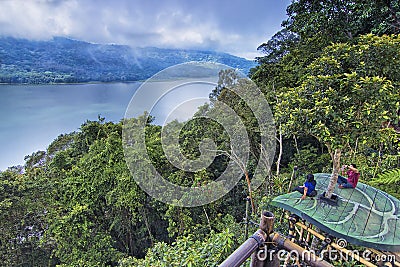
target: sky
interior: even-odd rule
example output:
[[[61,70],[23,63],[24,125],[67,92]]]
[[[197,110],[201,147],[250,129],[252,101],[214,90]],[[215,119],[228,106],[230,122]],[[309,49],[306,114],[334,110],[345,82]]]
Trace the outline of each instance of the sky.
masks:
[[[143,47],[150,46],[164,48],[202,49],[229,53],[250,59],[260,55],[257,51],[257,47],[266,41],[281,28],[281,23],[286,17],[286,8],[291,0],[141,0],[25,0],[0,0],[0,36],[11,36],[21,38],[40,40],[47,40],[55,36],[62,36],[94,43],[108,44],[112,43],[128,45],[134,47]]]

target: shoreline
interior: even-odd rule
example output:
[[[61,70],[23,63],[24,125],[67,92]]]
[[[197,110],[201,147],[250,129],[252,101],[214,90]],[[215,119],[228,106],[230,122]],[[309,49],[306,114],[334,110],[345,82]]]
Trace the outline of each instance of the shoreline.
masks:
[[[124,83],[128,84],[133,83],[142,83],[146,81],[144,80],[139,80],[137,81],[112,81],[108,82],[94,81],[87,82],[67,83],[0,83],[0,87],[1,85],[16,86],[23,86],[25,85],[32,86],[36,85],[41,86],[52,85],[50,86],[59,85],[77,85],[96,84],[111,84]]]

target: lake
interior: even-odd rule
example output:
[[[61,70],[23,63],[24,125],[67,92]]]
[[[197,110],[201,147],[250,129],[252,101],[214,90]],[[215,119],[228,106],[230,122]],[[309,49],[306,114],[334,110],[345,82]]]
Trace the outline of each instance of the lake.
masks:
[[[123,118],[127,106],[134,93],[141,83],[125,83],[103,84],[98,84],[41,85],[0,85],[0,116],[2,120],[0,127],[0,170],[4,170],[8,167],[24,163],[24,157],[40,150],[45,150],[50,143],[60,134],[78,131],[81,124],[88,120],[97,120],[99,115],[110,121],[118,122]]]
[[[0,85],[0,116],[2,120],[0,127],[0,170],[4,170],[11,166],[24,165],[24,157],[40,150],[45,150],[50,143],[60,134],[78,131],[80,126],[87,120],[97,120],[99,115],[107,121],[119,122],[123,117],[132,98],[141,86],[140,82],[135,83],[108,83],[86,84],[48,85]],[[194,83],[178,87],[154,100],[152,92],[165,92],[165,84],[157,82],[147,88],[144,94],[137,96],[131,104],[139,105],[148,101],[147,108],[156,100],[158,109],[150,110],[150,114],[156,117],[156,123],[161,125],[166,121],[174,119],[184,119],[189,117],[197,110],[197,106],[204,104],[215,84],[211,83]],[[171,118],[171,108],[179,107],[176,116]],[[136,114],[143,114],[143,110],[139,109]]]

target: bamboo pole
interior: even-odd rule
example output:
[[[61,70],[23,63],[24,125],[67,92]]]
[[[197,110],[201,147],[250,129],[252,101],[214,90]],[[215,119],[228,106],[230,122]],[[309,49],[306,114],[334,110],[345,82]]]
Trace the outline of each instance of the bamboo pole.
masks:
[[[389,257],[395,257],[394,264],[394,266],[396,266],[400,267],[400,259],[399,261],[400,256],[395,253],[388,252],[384,252],[380,251],[370,248],[369,250],[377,255],[379,255],[381,258],[382,256]]]
[[[244,262],[256,251],[263,246],[268,239],[270,233],[272,233],[274,225],[274,217],[273,213],[264,211],[266,212],[262,212],[259,229],[238,248],[223,262],[221,263],[220,267],[238,267]],[[263,266],[264,263],[260,261],[256,261],[255,256],[252,260],[257,263],[253,263],[253,266]],[[255,265],[254,264],[259,264]]]
[[[267,235],[264,243],[262,247],[255,251],[251,256],[251,262],[250,267],[279,267],[280,262],[276,255],[268,254],[268,244],[270,243],[269,236],[273,233],[274,227],[274,223],[275,217],[273,213],[264,211],[262,214],[260,224],[260,229]]]
[[[248,259],[254,251],[258,250],[257,249],[267,238],[266,234],[260,229],[253,235],[253,236],[248,239],[238,248],[223,262],[218,266],[221,267],[238,267]]]
[[[358,261],[366,266],[371,267],[378,267],[353,252],[346,249],[333,242],[330,245],[337,250],[348,255],[353,258],[353,259]],[[299,222],[295,224],[303,228],[307,231],[308,231],[319,239],[324,240],[325,238],[324,236],[318,233],[314,230],[309,228],[305,225]]]
[[[296,218],[294,218],[291,216],[289,216],[288,221],[288,225],[289,229],[288,234],[289,234],[288,238],[290,241],[294,241],[295,240],[296,230],[295,226],[296,220]],[[292,256],[290,252],[286,257],[284,261],[284,262],[283,266],[286,267],[290,260]]]
[[[291,253],[294,252],[304,261],[311,265],[311,266],[320,267],[333,267],[333,265],[324,260],[313,253],[305,249],[291,241],[288,238],[284,237],[277,233],[270,234],[270,238],[274,244],[276,244],[278,247],[283,248]]]

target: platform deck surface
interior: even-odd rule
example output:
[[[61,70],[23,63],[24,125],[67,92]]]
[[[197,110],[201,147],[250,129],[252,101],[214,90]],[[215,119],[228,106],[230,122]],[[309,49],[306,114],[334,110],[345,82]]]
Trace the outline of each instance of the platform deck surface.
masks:
[[[375,188],[359,182],[355,189],[339,189],[337,185],[334,192],[338,197],[337,205],[332,205],[324,201],[320,200],[318,196],[323,193],[328,186],[331,174],[319,173],[314,175],[317,182],[316,190],[319,192],[317,197],[300,200],[301,194],[297,192],[281,195],[273,199],[272,204],[275,206],[280,207],[293,213],[313,224],[325,232],[339,238],[343,238],[348,242],[353,244],[377,249],[387,251],[400,252],[400,201],[394,197],[382,191]]]

